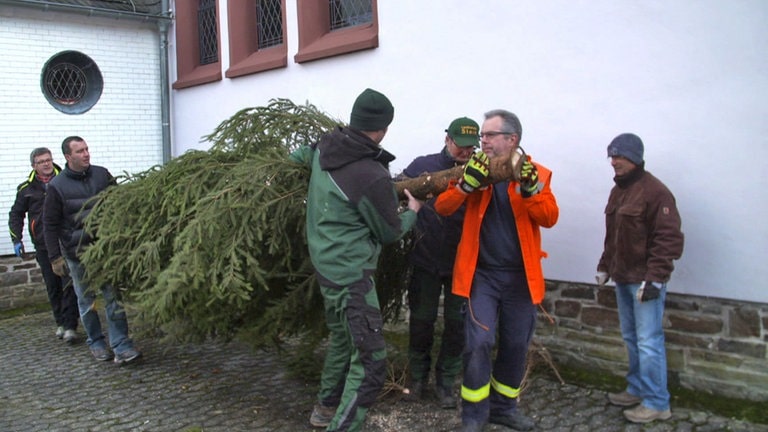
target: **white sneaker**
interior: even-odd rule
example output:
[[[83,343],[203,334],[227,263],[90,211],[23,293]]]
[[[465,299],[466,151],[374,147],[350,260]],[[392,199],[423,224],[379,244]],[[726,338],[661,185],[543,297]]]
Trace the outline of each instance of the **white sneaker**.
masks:
[[[77,339],[77,335],[75,331],[70,329],[64,331],[63,338],[66,343],[71,344],[75,343]]]
[[[62,326],[58,326],[56,330],[55,335],[58,339],[62,339],[64,335],[65,331],[63,327]]]

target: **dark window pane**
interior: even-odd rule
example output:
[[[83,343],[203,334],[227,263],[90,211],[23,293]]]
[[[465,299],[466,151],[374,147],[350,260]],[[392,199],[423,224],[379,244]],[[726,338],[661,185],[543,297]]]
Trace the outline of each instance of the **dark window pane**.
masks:
[[[203,65],[214,63],[218,61],[218,53],[215,0],[199,0],[198,17],[198,26],[200,53],[200,64]]]
[[[329,0],[330,22],[330,29],[334,30],[371,23],[373,18],[372,13],[372,0]]]
[[[258,48],[261,49],[282,44],[283,40],[282,15],[281,0],[258,0],[257,4]]]

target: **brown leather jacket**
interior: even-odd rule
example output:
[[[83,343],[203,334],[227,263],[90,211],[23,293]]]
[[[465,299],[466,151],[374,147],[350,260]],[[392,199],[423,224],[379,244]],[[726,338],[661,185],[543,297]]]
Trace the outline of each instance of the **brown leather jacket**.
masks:
[[[683,252],[684,238],[681,228],[681,221],[674,196],[662,182],[640,166],[624,179],[616,179],[617,184],[611,191],[605,211],[606,223],[606,233],[603,252],[597,267],[598,271],[606,272],[614,282],[622,283],[659,282],[667,282],[674,268],[673,260],[680,258]]]

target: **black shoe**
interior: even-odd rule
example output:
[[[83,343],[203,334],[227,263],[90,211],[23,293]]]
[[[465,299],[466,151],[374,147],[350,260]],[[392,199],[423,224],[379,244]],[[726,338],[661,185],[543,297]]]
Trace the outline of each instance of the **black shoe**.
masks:
[[[444,409],[455,409],[457,406],[457,399],[452,388],[451,387],[436,386],[435,391],[440,407]]]
[[[535,427],[535,423],[533,419],[524,415],[517,410],[508,415],[491,415],[489,419],[489,423],[503,425],[518,431],[530,431]]]

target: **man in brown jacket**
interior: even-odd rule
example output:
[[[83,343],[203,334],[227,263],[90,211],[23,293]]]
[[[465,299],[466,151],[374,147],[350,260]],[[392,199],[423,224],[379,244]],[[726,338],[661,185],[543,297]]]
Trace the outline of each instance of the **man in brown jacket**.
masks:
[[[615,282],[616,294],[621,330],[628,351],[629,367],[626,377],[628,385],[624,392],[607,394],[609,400],[613,405],[633,407],[624,411],[624,416],[633,423],[646,423],[656,420],[665,420],[671,417],[667,379],[666,357],[662,324],[667,283],[674,268],[673,261],[681,256],[684,242],[680,218],[673,195],[662,182],[644,169],[643,144],[640,138],[633,134],[625,133],[616,137],[606,149],[615,173],[614,180],[616,184],[611,191],[605,211],[606,231],[604,250],[597,266],[597,283],[603,285],[609,278]]]

